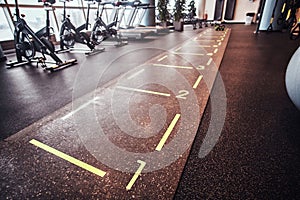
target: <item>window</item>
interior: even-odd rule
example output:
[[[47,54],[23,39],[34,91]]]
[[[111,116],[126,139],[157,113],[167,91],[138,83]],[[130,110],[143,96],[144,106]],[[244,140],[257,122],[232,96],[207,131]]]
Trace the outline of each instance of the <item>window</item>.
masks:
[[[11,30],[6,17],[4,12],[3,8],[0,8],[0,19],[4,19],[2,20],[0,20],[0,30],[1,34],[0,41],[14,40],[13,39],[13,34]]]

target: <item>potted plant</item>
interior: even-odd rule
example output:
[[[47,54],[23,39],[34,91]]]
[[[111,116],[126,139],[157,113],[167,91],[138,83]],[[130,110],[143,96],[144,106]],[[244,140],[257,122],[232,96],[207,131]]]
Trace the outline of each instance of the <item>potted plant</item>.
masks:
[[[184,15],[186,0],[176,0],[175,3],[173,13],[174,19],[173,23],[174,25],[174,29],[177,31],[183,31],[183,26],[184,22],[183,17],[184,19]]]
[[[167,7],[169,2],[169,0],[159,0],[157,4],[158,12],[159,12],[158,17],[159,21],[160,20],[163,27],[167,27],[167,22],[169,19],[169,15],[170,15]]]

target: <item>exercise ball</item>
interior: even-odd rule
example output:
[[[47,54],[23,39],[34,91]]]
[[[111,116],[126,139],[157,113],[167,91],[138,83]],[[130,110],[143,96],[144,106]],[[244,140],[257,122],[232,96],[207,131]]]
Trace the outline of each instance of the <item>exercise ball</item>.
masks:
[[[287,68],[286,73],[285,81],[288,94],[290,98],[297,108],[300,110],[300,47],[299,47],[294,54],[291,59],[289,63]]]

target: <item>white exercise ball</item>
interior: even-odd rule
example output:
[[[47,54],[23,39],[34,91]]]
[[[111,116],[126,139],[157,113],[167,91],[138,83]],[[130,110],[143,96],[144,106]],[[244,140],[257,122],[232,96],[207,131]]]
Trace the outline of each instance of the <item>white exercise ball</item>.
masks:
[[[299,47],[294,54],[291,59],[289,63],[287,68],[286,73],[285,81],[288,94],[293,103],[294,103],[299,110],[300,110],[300,47]]]

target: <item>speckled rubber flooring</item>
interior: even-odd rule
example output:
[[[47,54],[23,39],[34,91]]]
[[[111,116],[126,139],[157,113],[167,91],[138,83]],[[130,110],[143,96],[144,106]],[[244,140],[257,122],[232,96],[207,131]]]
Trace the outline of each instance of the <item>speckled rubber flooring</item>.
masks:
[[[207,108],[200,126],[188,161],[174,199],[300,199],[300,113],[292,103],[287,94],[285,86],[285,72],[290,58],[298,47],[299,41],[290,41],[287,33],[261,33],[257,36],[253,34],[254,26],[233,25],[230,39],[220,69],[226,90],[227,100],[227,110],[225,124],[218,143],[210,154],[201,160],[198,155],[202,139],[205,135],[210,121],[210,103]]]

